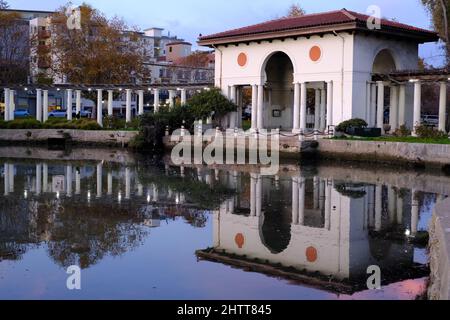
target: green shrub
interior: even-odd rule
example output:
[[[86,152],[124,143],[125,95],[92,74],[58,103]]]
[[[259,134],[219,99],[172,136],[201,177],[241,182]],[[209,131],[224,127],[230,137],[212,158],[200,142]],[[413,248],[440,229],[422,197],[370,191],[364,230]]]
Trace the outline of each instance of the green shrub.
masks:
[[[416,133],[419,138],[432,139],[444,139],[448,138],[448,136],[445,132],[441,131],[438,130],[433,127],[422,125],[415,127],[415,130]]]
[[[393,134],[394,136],[399,137],[407,137],[411,136],[411,130],[410,130],[404,125],[400,126]]]
[[[26,118],[27,119],[17,119],[12,121],[6,122],[5,123],[5,128],[10,129],[41,129],[42,127],[42,123],[34,119],[30,119]]]
[[[103,125],[104,129],[112,130],[116,130],[123,129],[126,127],[126,123],[125,119],[122,119],[118,117],[114,116],[106,116],[103,120]]]
[[[368,125],[366,121],[361,119],[350,119],[352,120],[348,120],[341,123],[336,127],[336,131],[338,132],[347,133],[350,128],[366,128]]]

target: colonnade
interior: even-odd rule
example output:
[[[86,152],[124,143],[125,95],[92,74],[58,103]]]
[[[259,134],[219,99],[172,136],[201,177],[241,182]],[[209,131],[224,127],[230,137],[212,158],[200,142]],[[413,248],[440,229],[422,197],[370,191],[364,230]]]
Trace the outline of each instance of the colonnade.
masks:
[[[327,81],[324,89],[315,89],[315,99],[314,130],[323,132],[329,127],[333,125],[333,81]],[[292,132],[296,134],[307,132],[307,92],[308,82],[296,82],[294,85],[294,98],[292,120]],[[265,129],[268,125],[264,123],[264,115],[266,102],[271,103],[270,98],[269,101],[265,101],[265,86],[261,84],[253,84],[251,87],[252,94],[251,129],[254,132]],[[242,125],[242,107],[239,103],[239,94],[241,86],[233,85],[229,87],[229,98],[239,106],[238,112],[234,112],[230,114],[229,128],[240,128]]]
[[[114,89],[107,88],[103,89],[97,89],[96,112],[96,120],[99,125],[103,127],[103,115],[113,116],[114,91],[123,92],[122,88]],[[80,114],[82,110],[82,89],[65,89],[64,98],[66,102],[66,114],[67,120],[72,120],[74,115]],[[137,115],[143,115],[145,110],[144,99],[145,90],[141,89],[136,90],[127,88],[125,91],[125,111],[126,122],[132,122],[132,95],[137,94]],[[36,121],[45,122],[49,119],[49,89],[36,88]],[[5,109],[4,120],[9,121],[14,120],[16,91],[5,87],[4,92]],[[187,104],[187,88],[178,88],[176,89],[166,89],[169,93],[169,106],[172,107],[175,105],[175,100],[179,95],[182,105]],[[162,88],[147,88],[148,92],[154,96],[154,109],[157,113],[162,105],[160,95]],[[106,106],[106,115],[104,112],[104,107],[103,92],[108,91]],[[74,110],[73,101],[75,98],[75,108]],[[93,91],[90,87],[88,91]]]
[[[392,132],[407,124],[406,95],[407,83],[403,82],[396,83],[383,81],[367,82],[367,89],[366,116],[369,127],[376,127],[381,129],[384,135],[385,115],[386,106],[385,103],[385,95],[386,87],[390,88],[389,118],[389,124]],[[422,87],[423,81],[418,79],[412,79],[408,81],[414,85],[413,117],[412,135],[417,137],[416,128],[422,124]],[[446,133],[447,107],[447,81],[439,81],[440,92],[439,97],[439,116],[438,129]]]

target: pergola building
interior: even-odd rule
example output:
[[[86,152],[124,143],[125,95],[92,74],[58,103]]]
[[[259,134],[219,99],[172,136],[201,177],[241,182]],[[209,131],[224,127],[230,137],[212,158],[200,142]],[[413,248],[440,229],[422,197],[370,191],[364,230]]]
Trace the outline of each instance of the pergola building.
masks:
[[[278,129],[300,133],[312,128],[323,131],[348,119],[357,118],[365,119],[370,126],[383,128],[388,117],[393,130],[404,124],[413,129],[414,120],[414,85],[408,81],[403,82],[380,80],[379,74],[387,76],[393,72],[417,69],[419,44],[438,41],[437,33],[388,20],[382,19],[378,27],[369,16],[343,9],[335,11],[292,18],[285,18],[198,38],[199,44],[216,50],[215,84],[231,99],[241,106],[243,88],[252,88],[252,129]],[[241,120],[237,112],[230,115],[224,122],[224,126],[232,128],[241,126]]]

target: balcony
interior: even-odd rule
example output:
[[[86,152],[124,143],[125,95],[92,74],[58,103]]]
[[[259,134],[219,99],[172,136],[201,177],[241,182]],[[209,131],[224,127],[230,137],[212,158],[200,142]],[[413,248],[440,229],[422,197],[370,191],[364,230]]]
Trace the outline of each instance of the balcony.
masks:
[[[38,39],[47,39],[51,37],[51,32],[48,30],[39,30],[38,33]]]
[[[49,45],[45,45],[41,44],[37,46],[37,54],[41,56],[44,55],[46,55],[50,53],[50,47]]]
[[[50,60],[51,59],[45,58],[40,58],[38,61],[37,65],[39,69],[46,69],[50,68],[51,65]]]

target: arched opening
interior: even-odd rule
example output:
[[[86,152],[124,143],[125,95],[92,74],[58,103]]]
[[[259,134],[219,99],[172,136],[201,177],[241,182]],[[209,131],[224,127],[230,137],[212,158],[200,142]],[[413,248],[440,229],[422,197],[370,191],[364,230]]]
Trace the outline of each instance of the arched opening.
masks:
[[[276,52],[268,59],[264,66],[264,72],[266,88],[265,97],[265,106],[263,110],[264,114],[263,117],[266,129],[272,129],[291,130],[292,128],[293,107],[294,93],[293,94],[294,87],[293,83],[294,79],[294,67],[293,63],[287,54],[283,52]]]
[[[279,254],[285,251],[289,246],[291,239],[292,211],[285,205],[289,200],[289,195],[291,194],[288,187],[281,184],[279,189],[276,190],[270,189],[270,197],[263,197],[262,207],[264,209],[261,215],[260,226],[260,238],[263,245],[273,254]]]
[[[370,105],[368,112],[369,124],[375,125],[379,128],[383,128],[383,130],[394,132],[399,127],[398,122],[398,106],[393,109],[390,106],[399,102],[392,99],[398,100],[398,90],[396,95],[393,90],[397,90],[398,89],[391,86],[384,87],[384,102],[383,100],[384,110],[382,111],[383,117],[383,123],[379,123],[381,118],[380,110],[378,110],[378,106],[379,102],[377,101],[376,105]],[[395,60],[391,52],[387,49],[379,51],[374,60],[372,68],[372,74],[381,75],[387,75],[397,70],[398,70]],[[376,88],[374,92],[370,93],[375,95],[372,100],[377,97],[379,88],[374,84]]]
[[[375,58],[372,69],[372,73],[377,74],[388,74],[392,72],[397,70],[396,64],[394,59],[393,56],[389,50],[385,49],[379,52]]]

